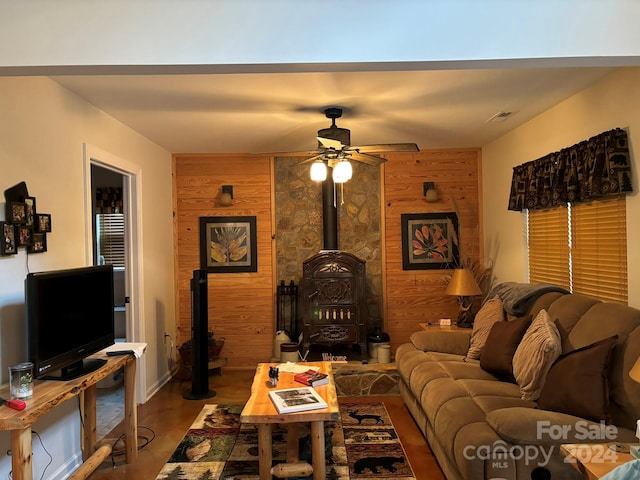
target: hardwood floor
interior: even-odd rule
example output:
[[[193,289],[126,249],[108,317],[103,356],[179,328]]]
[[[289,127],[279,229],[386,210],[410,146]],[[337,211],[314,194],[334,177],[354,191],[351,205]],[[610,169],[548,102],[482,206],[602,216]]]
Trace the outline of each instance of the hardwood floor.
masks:
[[[216,391],[216,396],[206,400],[184,400],[183,393],[191,388],[190,382],[169,382],[145,404],[138,407],[139,445],[143,445],[148,439],[148,444],[139,450],[138,460],[131,464],[125,464],[124,455],[114,455],[115,467],[110,457],[104,462],[89,476],[89,480],[154,480],[205,403],[236,404],[243,404],[248,400],[254,371],[224,371],[223,375],[210,376],[210,388]],[[374,397],[348,397],[348,401],[384,401],[404,446],[417,480],[445,480],[443,474],[425,441],[399,396],[378,396]],[[116,439],[123,433],[122,422],[106,438]],[[119,441],[114,448],[114,452],[122,451],[123,445]]]

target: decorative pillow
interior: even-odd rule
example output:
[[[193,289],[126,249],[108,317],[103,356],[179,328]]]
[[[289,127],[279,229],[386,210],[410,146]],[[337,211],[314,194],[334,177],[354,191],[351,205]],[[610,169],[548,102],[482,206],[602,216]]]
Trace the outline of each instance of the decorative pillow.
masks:
[[[503,381],[515,382],[512,364],[513,357],[522,338],[531,323],[532,315],[528,315],[510,321],[494,323],[491,329],[480,358],[480,367],[484,370],[494,375]]]
[[[560,355],[562,350],[560,334],[557,327],[550,319],[546,310],[541,309],[525,333],[513,357],[513,373],[516,381],[520,388],[521,398],[525,400],[537,400],[540,396],[548,371]]]
[[[470,346],[466,356],[469,359],[480,359],[481,354],[492,326],[494,323],[505,320],[505,315],[501,299],[497,296],[485,302],[476,315],[474,321]]]
[[[596,422],[609,420],[608,410],[609,404],[608,369],[613,349],[617,341],[617,335],[605,339],[560,356],[548,372],[538,403],[539,408],[573,415]]]

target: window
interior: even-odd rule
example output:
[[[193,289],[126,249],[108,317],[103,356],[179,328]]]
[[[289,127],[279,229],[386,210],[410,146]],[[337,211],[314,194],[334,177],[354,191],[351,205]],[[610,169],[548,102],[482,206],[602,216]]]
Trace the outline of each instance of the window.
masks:
[[[98,264],[110,264],[116,267],[125,267],[125,243],[124,214],[96,214],[97,244]]]
[[[527,221],[529,260],[529,281],[534,282],[547,282],[557,284],[571,291],[604,300],[628,303],[627,280],[626,203],[625,195],[621,195],[589,202],[568,204],[566,208],[560,207],[544,210],[530,210],[527,214]]]

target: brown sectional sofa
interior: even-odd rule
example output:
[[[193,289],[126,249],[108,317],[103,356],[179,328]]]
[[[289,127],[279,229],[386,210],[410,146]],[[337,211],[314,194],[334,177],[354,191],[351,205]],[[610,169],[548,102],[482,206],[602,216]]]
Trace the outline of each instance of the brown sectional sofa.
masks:
[[[640,310],[614,303],[604,303],[582,295],[553,292],[541,294],[528,310],[534,316],[543,308],[560,331],[563,354],[618,334],[608,368],[609,414],[613,428],[569,414],[539,409],[535,401],[522,400],[519,385],[500,380],[482,369],[478,361],[464,359],[470,344],[471,331],[445,331],[438,328],[413,333],[409,342],[398,347],[396,357],[401,395],[429,444],[448,480],[482,480],[492,478],[529,479],[534,468],[541,466],[551,472],[553,479],[581,479],[579,472],[566,462],[558,449],[561,443],[577,443],[638,442],[635,436],[636,420],[640,419],[640,385],[629,377],[628,372],[640,355]]]

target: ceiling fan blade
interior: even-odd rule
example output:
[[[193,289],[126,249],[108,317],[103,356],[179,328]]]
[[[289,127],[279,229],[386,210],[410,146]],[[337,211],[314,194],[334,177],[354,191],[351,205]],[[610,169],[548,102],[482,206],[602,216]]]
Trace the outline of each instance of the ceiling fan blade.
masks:
[[[323,158],[325,155],[323,152],[322,154],[316,155],[310,158],[304,160],[298,163],[299,164],[303,164],[310,163]]]
[[[317,139],[323,147],[328,148],[332,148],[336,150],[341,150],[343,147],[342,143],[336,140],[320,137],[316,137]]]
[[[386,159],[376,156],[368,154],[358,153],[360,152],[351,151],[353,152],[348,152],[350,159],[362,162],[363,163],[374,166],[377,166],[387,161]]]
[[[394,144],[381,144],[373,145],[351,146],[346,148],[346,150],[351,151],[355,150],[361,153],[393,152],[419,152],[418,144],[412,143],[396,143]]]
[[[309,150],[305,151],[289,151],[281,152],[283,151],[274,152],[276,151],[264,152],[252,153],[252,155],[267,155],[281,157],[291,156],[312,155],[317,155],[321,153],[319,150],[314,150],[310,151]]]

